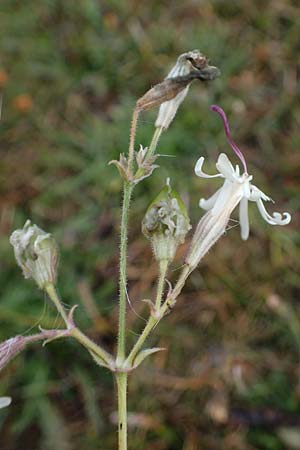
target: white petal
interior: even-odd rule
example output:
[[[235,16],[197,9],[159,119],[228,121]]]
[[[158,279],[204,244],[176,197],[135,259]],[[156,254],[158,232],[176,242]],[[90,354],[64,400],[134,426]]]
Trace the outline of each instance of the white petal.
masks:
[[[251,196],[251,190],[250,185],[251,187],[249,180],[246,180],[243,184],[243,196],[245,197],[249,200]]]
[[[190,86],[186,86],[179,94],[171,100],[165,102],[161,104],[157,118],[155,123],[155,127],[161,127],[165,129],[167,129],[171,123],[175,116],[180,105],[183,101],[188,92]]]
[[[218,197],[222,188],[219,188],[212,196],[205,200],[204,198],[200,199],[199,204],[200,207],[205,210],[208,210],[213,208]]]
[[[258,199],[256,202],[259,210],[262,216],[269,224],[274,225],[287,225],[291,220],[291,216],[289,213],[285,212],[282,214],[277,212],[273,213],[272,217],[266,210],[263,203],[262,199]]]
[[[227,156],[226,154],[222,153],[218,156],[218,160],[216,164],[216,167],[218,170],[223,176],[225,178],[231,181],[237,181],[237,176],[234,168]]]
[[[207,174],[202,171],[202,167],[204,162],[204,157],[200,157],[197,162],[195,166],[195,174],[200,177],[205,178],[211,178],[222,177],[222,175],[220,174],[211,175]]]
[[[241,230],[241,237],[243,240],[247,240],[249,236],[249,226],[248,207],[248,198],[244,197],[243,197],[240,202],[239,209],[239,218]]]
[[[257,186],[251,184],[251,191],[249,200],[257,202],[258,199],[262,199],[264,201],[272,201],[273,203],[273,200],[269,197],[262,191],[256,187]]]
[[[241,185],[237,183],[233,183],[227,180],[226,179],[223,185],[220,190],[219,194],[217,198],[214,206],[211,211],[213,215],[219,214],[221,210],[228,211],[230,215],[233,210],[238,204],[242,197],[242,189]]]
[[[0,409],[5,407],[9,406],[12,400],[11,397],[0,397]]]

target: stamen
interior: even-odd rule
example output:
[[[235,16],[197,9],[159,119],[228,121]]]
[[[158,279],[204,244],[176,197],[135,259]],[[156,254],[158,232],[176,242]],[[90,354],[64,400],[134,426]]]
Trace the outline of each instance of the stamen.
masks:
[[[234,142],[231,136],[230,129],[227,117],[223,109],[217,105],[211,105],[210,108],[212,111],[217,112],[220,116],[222,118],[226,135],[228,141],[231,147],[237,156],[238,156],[242,163],[245,173],[247,173],[247,167],[245,159],[243,154],[241,151]]]

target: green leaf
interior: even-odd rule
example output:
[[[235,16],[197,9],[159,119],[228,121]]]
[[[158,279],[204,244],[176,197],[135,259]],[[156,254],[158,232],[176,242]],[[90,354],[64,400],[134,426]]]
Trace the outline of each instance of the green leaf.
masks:
[[[136,357],[133,364],[133,367],[136,368],[149,356],[160,351],[167,350],[164,348],[154,347],[154,348],[142,350]]]

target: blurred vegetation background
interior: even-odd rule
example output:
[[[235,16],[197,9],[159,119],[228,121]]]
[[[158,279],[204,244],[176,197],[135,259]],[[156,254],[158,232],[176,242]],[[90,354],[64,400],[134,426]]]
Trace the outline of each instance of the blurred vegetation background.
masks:
[[[89,335],[114,351],[117,320],[118,231],[121,184],[116,169],[106,163],[127,150],[130,120],[135,101],[152,85],[162,80],[181,53],[198,47],[223,73],[219,79],[209,84],[194,83],[173,124],[160,141],[160,169],[136,189],[130,231],[129,264],[129,286],[132,305],[128,317],[131,342],[143,326],[144,307],[140,300],[152,296],[157,270],[147,240],[140,234],[140,223],[147,206],[170,175],[176,188],[186,200],[194,225],[200,216],[198,198],[210,195],[214,186],[193,176],[194,163],[201,154],[209,158],[212,170],[220,150],[230,153],[219,118],[209,110],[210,103],[220,104],[228,114],[235,140],[245,153],[255,184],[276,200],[275,210],[292,212],[294,218],[288,227],[269,227],[251,204],[251,237],[242,243],[236,223],[211,251],[191,278],[176,308],[158,328],[152,342],[168,350],[150,359],[131,377],[129,389],[130,449],[175,450],[276,450],[300,448],[300,377],[299,230],[300,105],[299,100],[300,4],[295,0],[166,1],[34,0],[0,0],[0,88],[4,99],[0,127],[0,220],[1,340],[36,331],[39,325],[46,327],[60,326],[54,308],[32,282],[25,281],[15,263],[8,237],[13,230],[22,226],[27,218],[55,235],[61,249],[59,291],[68,307],[78,303],[77,320]],[[12,406],[0,412],[1,450],[91,450],[116,448],[114,383],[109,373],[94,366],[89,357],[75,342],[68,340],[29,348],[1,373],[0,394],[13,396]],[[149,144],[157,111],[141,116],[136,144]],[[180,250],[171,278],[175,278],[186,248]]]

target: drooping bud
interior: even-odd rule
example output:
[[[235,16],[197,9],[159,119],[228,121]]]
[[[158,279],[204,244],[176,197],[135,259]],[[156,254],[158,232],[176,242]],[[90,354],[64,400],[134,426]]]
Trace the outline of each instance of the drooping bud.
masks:
[[[175,255],[177,247],[184,242],[187,233],[191,227],[188,215],[184,204],[177,192],[171,188],[168,179],[167,184],[149,206],[142,223],[142,230],[145,236],[151,241],[155,257],[159,261],[165,260],[172,261]]]
[[[57,275],[57,271],[59,256],[59,251],[55,240],[51,234],[44,231],[36,225],[31,225],[30,220],[27,220],[23,228],[13,232],[10,238],[10,242],[13,247],[16,260],[23,272],[24,277],[34,279],[37,284],[41,289],[45,288],[47,284],[55,284]]]
[[[207,58],[198,50],[193,50],[179,56],[176,63],[167,76],[165,80],[177,87],[177,93],[174,89],[174,96],[170,99],[166,98],[165,102],[161,104],[155,126],[167,129],[170,125],[175,116],[180,105],[185,98],[188,92],[191,81],[197,78],[203,81],[212,80],[216,78],[220,73],[219,69],[213,66],[209,66]]]

